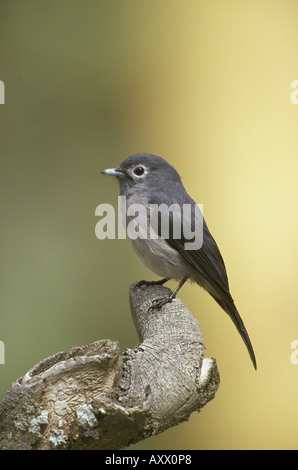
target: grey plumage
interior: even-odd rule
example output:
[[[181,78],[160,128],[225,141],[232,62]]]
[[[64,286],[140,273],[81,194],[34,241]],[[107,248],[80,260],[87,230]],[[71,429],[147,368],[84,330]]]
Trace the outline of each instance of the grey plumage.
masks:
[[[205,221],[201,215],[202,232],[203,236],[202,245],[199,249],[185,249],[185,243],[190,242],[185,237],[183,224],[189,224],[193,226],[196,219],[195,213],[196,204],[186,191],[179,175],[175,168],[162,158],[151,154],[136,154],[127,158],[115,169],[104,170],[103,173],[116,176],[120,183],[120,195],[126,196],[127,207],[136,203],[147,207],[164,203],[168,205],[176,204],[177,209],[181,208],[181,215],[185,204],[192,208],[190,215],[185,218],[181,218],[181,234],[179,238],[173,236],[173,229],[179,212],[174,210],[168,213],[170,220],[170,231],[166,239],[160,236],[160,222],[157,227],[159,237],[155,239],[147,237],[131,240],[134,250],[145,265],[156,274],[168,279],[173,278],[184,283],[187,277],[204,288],[231,318],[246,345],[255,369],[256,361],[252,345],[245,327],[230,293],[228,279],[224,262],[218,247],[209,230]],[[126,225],[132,219],[127,216]],[[170,302],[173,297],[168,299]]]

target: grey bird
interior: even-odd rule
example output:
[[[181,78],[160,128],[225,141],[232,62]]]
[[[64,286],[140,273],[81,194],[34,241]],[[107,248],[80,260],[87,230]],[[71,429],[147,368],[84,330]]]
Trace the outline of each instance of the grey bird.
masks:
[[[156,281],[140,281],[140,284],[162,284],[171,278],[180,282],[170,295],[164,299],[158,299],[153,308],[158,308],[174,299],[178,291],[187,280],[195,282],[206,290],[230,317],[242,338],[246,346],[255,369],[257,368],[256,360],[253,348],[246,329],[230,293],[228,279],[224,262],[217,245],[208,228],[203,216],[201,215],[202,227],[202,242],[200,247],[196,249],[185,249],[186,243],[191,241],[184,236],[184,227],[182,227],[180,237],[174,236],[174,229],[175,219],[179,220],[182,225],[187,223],[194,227],[196,220],[197,210],[201,214],[195,201],[187,194],[177,170],[164,159],[152,154],[141,153],[129,156],[116,168],[107,169],[102,171],[103,174],[116,176],[120,184],[120,195],[126,197],[126,208],[134,204],[139,204],[146,208],[146,217],[149,217],[149,207],[157,207],[163,204],[170,206],[174,203],[173,210],[168,212],[169,222],[168,236],[164,238],[161,228],[161,221],[159,217],[157,225],[157,236],[153,238],[145,235],[130,240],[136,253],[145,266],[163,279]],[[177,217],[175,207],[183,212],[183,207],[191,207],[191,211],[186,218]],[[127,215],[128,210],[124,216],[127,227],[133,217]]]

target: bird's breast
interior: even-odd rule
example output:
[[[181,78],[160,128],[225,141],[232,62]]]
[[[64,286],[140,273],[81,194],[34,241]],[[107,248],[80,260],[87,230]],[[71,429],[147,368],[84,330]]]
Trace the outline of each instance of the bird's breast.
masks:
[[[127,198],[126,204],[122,209],[122,218],[125,222],[127,234],[134,250],[143,264],[153,272],[159,276],[180,280],[187,274],[187,263],[180,253],[176,249],[172,248],[165,238],[160,237],[153,228],[151,223],[148,199],[143,195],[141,196],[136,194]]]
[[[156,239],[144,239],[138,238],[134,240],[130,240],[134,250],[143,264],[153,272],[159,276],[180,280],[187,274],[186,269],[185,262],[179,252],[171,247],[166,240],[160,238]]]

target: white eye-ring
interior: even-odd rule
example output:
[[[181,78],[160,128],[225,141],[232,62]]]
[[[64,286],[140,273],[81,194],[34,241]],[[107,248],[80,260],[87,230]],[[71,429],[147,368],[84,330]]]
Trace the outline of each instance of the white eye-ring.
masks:
[[[133,170],[134,175],[138,177],[140,177],[144,175],[146,171],[146,169],[141,165],[137,165],[139,166],[136,166]]]

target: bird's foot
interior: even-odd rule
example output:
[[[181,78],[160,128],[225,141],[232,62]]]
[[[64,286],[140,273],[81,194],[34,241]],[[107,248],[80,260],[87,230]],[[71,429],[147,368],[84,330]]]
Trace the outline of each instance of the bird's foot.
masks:
[[[167,303],[171,303],[174,298],[176,297],[176,293],[174,292],[171,293],[171,294],[166,297],[162,298],[154,299],[153,302],[153,306],[152,304],[148,311],[151,312],[149,311],[156,310],[154,309],[160,310],[162,306],[166,305]]]
[[[139,281],[135,283],[135,287],[140,287],[144,285],[147,286],[162,285],[169,280],[167,279],[169,278],[162,278],[164,279],[156,280],[149,280],[151,281],[143,280]]]

